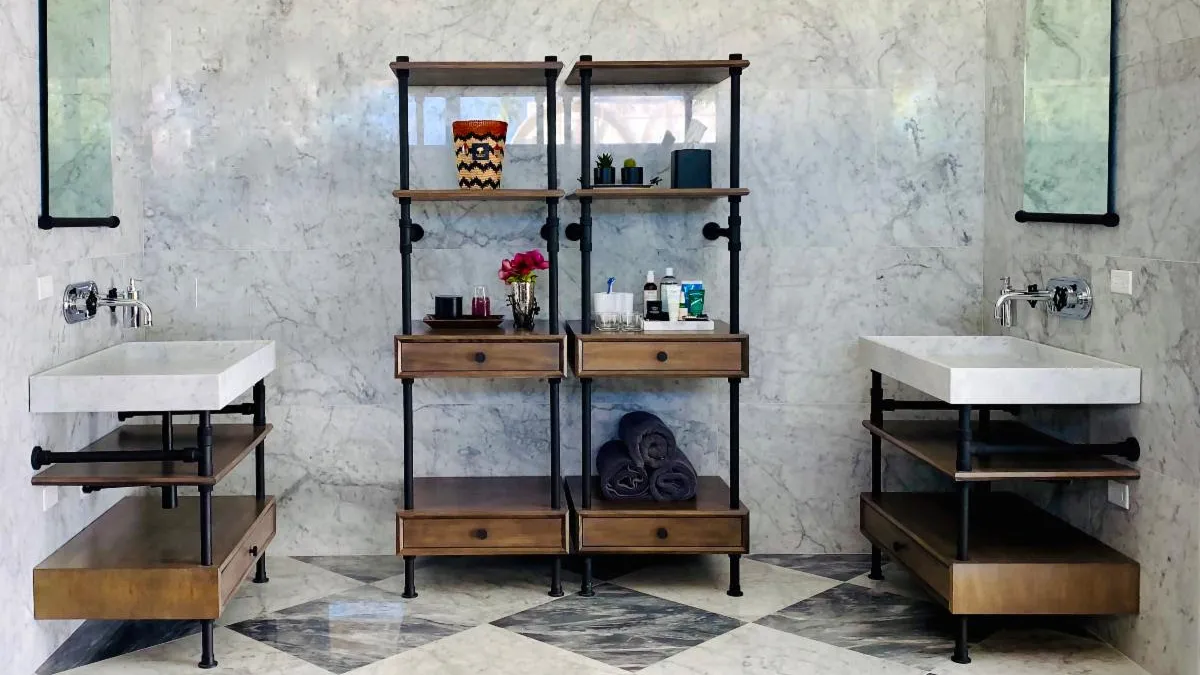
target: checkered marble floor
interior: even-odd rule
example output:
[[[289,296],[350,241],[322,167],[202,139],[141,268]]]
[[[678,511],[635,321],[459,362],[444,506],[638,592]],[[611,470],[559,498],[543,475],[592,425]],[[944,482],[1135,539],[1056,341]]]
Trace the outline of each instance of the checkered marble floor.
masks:
[[[646,559],[597,559],[596,597],[547,596],[548,561],[533,559],[434,558],[420,560],[417,572],[418,598],[404,600],[402,561],[390,556],[271,557],[269,584],[244,584],[224,614],[216,631],[217,673],[244,675],[477,675],[594,675],[636,672],[646,675],[773,674],[851,675],[1002,674],[1136,675],[1145,672],[1106,644],[1064,626],[980,625],[973,636],[972,664],[964,666],[949,661],[952,638],[948,619],[900,569],[885,568],[885,582],[867,580],[867,555],[757,555],[742,560],[743,598],[727,597],[727,562],[724,556]],[[38,671],[43,674],[96,675],[194,675],[200,646],[195,622],[131,622],[117,626],[86,626]],[[578,577],[567,571],[563,582],[577,588]]]

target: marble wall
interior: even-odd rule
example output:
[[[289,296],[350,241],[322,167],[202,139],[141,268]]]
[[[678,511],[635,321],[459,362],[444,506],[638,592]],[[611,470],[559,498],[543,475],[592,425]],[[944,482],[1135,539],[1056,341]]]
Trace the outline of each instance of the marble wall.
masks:
[[[141,105],[137,79],[123,78],[113,83],[113,101],[117,116],[113,121],[114,203],[122,224],[117,230],[37,230],[36,223],[40,198],[38,172],[38,80],[36,3],[6,1],[0,5],[0,187],[0,285],[5,299],[0,304],[0,445],[7,458],[0,474],[0,631],[0,673],[29,674],[76,627],[77,621],[33,621],[32,568],[122,496],[120,490],[84,495],[76,488],[57,488],[58,504],[43,513],[43,490],[30,485],[29,451],[36,444],[52,450],[76,450],[116,426],[115,415],[35,415],[28,413],[28,375],[113,344],[136,338],[136,331],[111,325],[107,316],[69,327],[62,319],[59,295],[65,283],[94,279],[103,288],[124,285],[130,276],[140,276],[143,241],[140,186],[135,159],[139,154]],[[117,0],[112,4],[113,58],[123,73],[138,73],[133,3]],[[37,278],[53,277],[53,297],[37,300]]]
[[[1099,632],[1155,675],[1193,675],[1200,671],[1197,619],[1200,602],[1200,467],[1195,441],[1200,423],[1200,315],[1194,301],[1200,291],[1200,245],[1195,235],[1200,203],[1199,133],[1196,112],[1200,99],[1200,13],[1193,5],[1153,0],[1123,2],[1120,29],[1117,194],[1118,228],[1016,224],[1011,216],[1021,205],[1022,167],[1021,144],[1023,21],[1022,3],[989,5],[987,39],[986,204],[984,321],[991,326],[989,315],[1002,275],[1011,274],[1014,285],[1038,282],[1057,273],[1090,277],[1098,296],[1093,316],[1085,322],[1057,321],[1022,305],[1010,333],[1143,368],[1142,404],[1095,411],[1079,426],[1098,440],[1134,435],[1142,442],[1141,480],[1131,484],[1131,509],[1125,512],[1107,503],[1104,484],[1038,490],[1033,496],[1142,564],[1141,615],[1097,622]],[[1109,293],[1109,271],[1114,269],[1133,270],[1134,296]]]
[[[142,31],[147,124],[145,257],[147,298],[155,309],[157,338],[262,337],[279,341],[280,368],[270,382],[270,490],[281,496],[279,553],[390,553],[401,480],[401,386],[391,377],[392,337],[399,329],[398,207],[389,196],[398,179],[395,81],[386,65],[396,53],[427,60],[538,59],[553,53],[569,64],[582,52],[601,58],[720,58],[737,51],[753,61],[743,84],[743,183],[754,191],[744,204],[743,326],[752,336],[752,373],[742,395],[743,496],[752,509],[754,551],[861,551],[854,496],[868,484],[867,439],[861,428],[868,378],[854,363],[855,338],[862,333],[956,333],[977,331],[982,278],[984,20],[982,1],[873,0],[864,4],[759,1],[752,4],[606,1],[475,3],[182,0],[143,4]],[[428,381],[416,385],[416,458],[421,475],[547,472],[546,386],[537,383]],[[718,316],[727,307],[727,252],[699,235],[704,221],[723,218],[721,204],[597,207],[593,286],[612,275],[633,291],[650,268],[706,280]],[[489,282],[501,257],[542,244],[537,235],[545,210],[536,205],[434,204],[413,208],[428,234],[416,247],[414,314],[430,310],[429,295]],[[727,469],[727,384],[720,382],[601,383],[596,390],[595,436],[606,439],[622,411],[643,406],[666,417],[703,471]],[[421,94],[420,110],[435,121],[414,147],[414,184],[452,185],[444,123],[473,102],[454,89]],[[728,87],[693,90],[617,91],[616,116],[646,102],[637,95],[695,95],[697,120],[710,113],[718,176],[727,172]],[[545,178],[537,146],[510,146],[506,185],[536,185]],[[563,403],[565,471],[579,470],[578,383],[568,379]],[[654,173],[666,156],[662,135],[628,133],[616,156],[637,155]],[[578,313],[578,248],[568,243],[562,259],[565,314]],[[560,147],[560,182],[568,189],[577,183],[578,144]],[[251,485],[245,472],[222,487],[237,491]],[[577,90],[565,88],[561,97],[577,109]],[[577,217],[576,205],[565,204],[564,224]]]

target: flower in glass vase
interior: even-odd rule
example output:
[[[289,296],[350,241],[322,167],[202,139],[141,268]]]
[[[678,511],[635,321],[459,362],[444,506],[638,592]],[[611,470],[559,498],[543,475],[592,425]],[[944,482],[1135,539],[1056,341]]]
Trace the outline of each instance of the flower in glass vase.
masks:
[[[537,271],[548,269],[549,265],[542,253],[536,249],[517,253],[510,259],[502,260],[498,273],[498,278],[508,285],[507,304],[512,308],[514,326],[518,329],[531,330],[534,326],[534,318],[540,311],[536,301],[534,286]]]

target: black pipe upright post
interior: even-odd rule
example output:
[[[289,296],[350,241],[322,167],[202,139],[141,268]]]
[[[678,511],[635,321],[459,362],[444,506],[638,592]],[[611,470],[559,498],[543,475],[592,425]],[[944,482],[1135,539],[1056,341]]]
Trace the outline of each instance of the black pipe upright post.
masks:
[[[881,498],[882,488],[882,440],[872,432],[871,437],[872,446],[871,451],[872,498],[877,504]],[[883,402],[882,379],[880,372],[872,371],[871,376],[870,403],[870,422],[878,427],[882,425],[883,419]],[[872,543],[871,550],[871,568],[868,577],[874,580],[882,580],[882,550]]]
[[[956,465],[957,471],[972,471],[972,450],[973,434],[971,424],[972,406],[966,405],[959,407],[958,432]]]
[[[399,200],[401,206],[402,302],[402,334],[412,335],[411,309],[412,303],[411,261],[413,236],[413,224],[411,216],[411,198],[405,196]],[[413,420],[412,378],[402,378],[403,410],[403,494],[404,510],[414,509]],[[400,190],[410,190],[409,158],[409,122],[408,118],[409,74],[407,69],[396,70],[398,85],[398,111],[400,158]],[[415,556],[404,556],[405,584],[402,598],[417,598],[415,587]],[[397,56],[395,61],[404,62],[409,60],[407,56]]]
[[[265,454],[265,441],[260,441],[255,447],[255,491],[256,501],[260,506],[265,505],[266,499]],[[266,399],[265,380],[260,380],[253,386],[253,403],[254,407],[253,424],[260,428],[266,426]],[[262,552],[256,564],[256,570],[252,582],[257,583],[265,583],[269,581],[266,570],[266,553]]]
[[[547,198],[547,244],[549,259],[550,333],[557,335],[560,329],[558,286],[559,276],[559,226],[557,198]],[[550,410],[551,509],[560,509],[562,485],[561,467],[560,406],[560,378],[549,378]],[[546,87],[546,119],[547,189],[554,190],[558,188],[557,163],[556,112],[556,83],[559,70],[548,67],[545,71]],[[562,559],[557,555],[552,557],[550,597],[559,597],[563,595],[561,577]],[[557,56],[545,56],[546,63],[557,63]]]
[[[956,559],[962,561],[969,560],[969,532],[971,483],[965,481],[958,483],[959,506],[956,548]],[[972,429],[971,424],[972,406],[964,405],[959,408],[957,451],[957,470],[964,471],[971,471]],[[968,617],[960,614],[957,618],[958,623],[952,660],[958,663],[970,663],[967,644],[968,626]]]
[[[580,197],[580,223],[581,234],[580,241],[581,263],[581,319],[582,331],[585,335],[591,332],[591,262],[590,258],[592,249],[591,232],[592,225],[591,210],[591,197]],[[580,55],[581,131],[580,178],[581,188],[586,190],[591,188],[590,157],[592,149],[592,140],[593,124],[591,108],[591,90],[592,70],[583,64],[592,60],[591,55]]]
[[[162,415],[161,429],[162,449],[164,453],[170,453],[174,451],[173,425],[173,413],[165,411]],[[165,509],[173,509],[178,507],[178,490],[176,486],[161,487],[161,507]]]
[[[204,566],[213,566],[212,541],[213,537],[212,514],[212,485],[199,486],[200,536],[200,563]],[[200,412],[197,435],[198,459],[198,476],[213,476],[213,446],[211,412]],[[215,623],[212,619],[202,621],[202,654],[198,667],[208,669],[217,665],[213,650],[213,635]]]
[[[730,333],[740,332],[740,252],[741,248],[740,229],[740,197],[733,196],[729,197],[728,246],[730,262]],[[730,509],[740,509],[740,404],[739,400],[740,378],[729,378],[730,458]],[[740,80],[742,68],[732,66],[729,70],[730,76],[730,188],[740,187]],[[727,592],[728,596],[739,597],[743,595],[740,586],[740,554],[730,554],[730,583]],[[741,54],[730,54],[730,60],[741,60]]]

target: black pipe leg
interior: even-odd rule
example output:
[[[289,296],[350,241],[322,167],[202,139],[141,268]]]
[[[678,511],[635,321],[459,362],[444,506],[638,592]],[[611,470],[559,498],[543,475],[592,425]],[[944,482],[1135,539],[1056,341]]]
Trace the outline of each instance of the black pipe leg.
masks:
[[[216,667],[218,664],[214,654],[214,629],[215,621],[210,619],[202,622],[201,641],[202,639],[202,652],[201,659],[198,664],[198,668],[209,669]]]
[[[548,595],[552,597],[560,597],[564,595],[562,588],[561,575],[562,564],[561,557],[557,556],[553,556],[552,565],[551,587]]]
[[[404,590],[401,597],[408,599],[416,598],[418,595],[415,589],[415,556],[404,556],[405,577]]]
[[[867,578],[878,581],[885,579],[882,572],[882,550],[876,546],[871,546],[871,568]]]
[[[257,584],[267,583],[269,580],[266,569],[266,555],[264,552],[258,560],[256,564],[256,571],[252,581]]]
[[[956,617],[957,621],[954,651],[952,657],[952,661],[961,664],[968,664],[972,661],[969,656],[967,640],[968,632],[968,617],[964,615]]]
[[[730,568],[730,576],[729,587],[726,594],[733,597],[742,597],[743,593],[741,589],[740,578],[740,554],[729,554]]]
[[[586,597],[591,597],[595,595],[593,583],[592,568],[592,558],[586,555],[583,560],[583,570],[581,588],[579,595]]]

